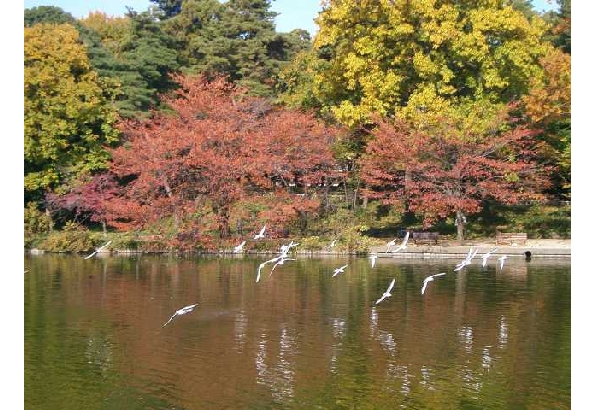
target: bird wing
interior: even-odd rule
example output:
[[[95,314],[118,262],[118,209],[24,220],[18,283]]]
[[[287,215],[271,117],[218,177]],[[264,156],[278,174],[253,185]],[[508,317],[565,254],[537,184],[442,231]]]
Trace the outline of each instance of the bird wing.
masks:
[[[101,246],[99,250],[102,250],[111,244],[112,241],[111,240],[109,241],[104,245],[102,247]]]
[[[437,277],[446,275],[446,273],[441,273],[433,275],[433,277]]]
[[[373,266],[370,266],[374,268],[376,261],[376,257],[371,257],[371,265]]]
[[[375,304],[378,304],[386,298],[386,296],[384,295],[382,295],[381,298],[378,299]]]
[[[475,257],[478,252],[478,248],[476,248],[474,252],[468,260],[470,261]]]
[[[181,315],[184,314],[191,312],[198,304],[192,304],[194,305],[189,305],[184,307],[177,312],[177,313]]]
[[[172,321],[178,314],[178,312],[177,312],[173,314],[167,322],[163,325],[162,324],[162,328],[164,327]]]
[[[409,233],[410,235],[409,230],[406,234],[402,243],[400,246],[403,247],[407,244],[409,237]]]
[[[423,286],[421,290],[421,294],[423,295],[427,286],[428,282],[426,279],[425,279],[423,283]]]
[[[91,254],[84,258],[84,259],[88,259],[94,256],[97,252],[97,250],[91,253]]]
[[[390,292],[394,286],[395,284],[395,277],[390,284],[386,292],[389,293],[390,293]]]
[[[256,277],[256,282],[259,282],[261,274],[261,271],[263,267],[264,267],[267,262],[266,262],[259,264],[257,279]]]

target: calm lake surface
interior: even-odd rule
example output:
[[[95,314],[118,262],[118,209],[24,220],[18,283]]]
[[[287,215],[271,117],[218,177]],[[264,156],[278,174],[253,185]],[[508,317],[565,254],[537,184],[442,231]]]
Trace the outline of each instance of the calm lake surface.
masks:
[[[76,256],[45,255],[25,257],[24,291],[24,380],[26,409],[396,409],[569,409],[571,398],[571,270],[569,261],[508,259],[500,272],[493,257],[483,269],[479,258],[458,273],[452,272],[458,260],[378,259],[374,269],[367,258],[300,258],[278,267],[270,277],[271,264],[263,270],[260,283],[255,283],[257,266],[271,256],[255,257],[182,259],[164,256],[102,257],[86,260]],[[177,309],[199,302],[197,309],[161,327]],[[448,272],[429,284],[424,295],[420,293],[424,277],[441,272]],[[374,306],[393,278],[397,279],[391,297]],[[348,263],[345,273],[332,278],[334,269]]]

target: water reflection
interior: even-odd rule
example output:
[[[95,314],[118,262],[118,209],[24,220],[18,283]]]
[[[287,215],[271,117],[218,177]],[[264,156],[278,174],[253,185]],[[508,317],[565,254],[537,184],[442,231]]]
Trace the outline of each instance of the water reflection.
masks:
[[[279,344],[279,352],[277,357],[276,374],[275,381],[272,387],[273,398],[280,402],[284,402],[285,400],[293,397],[294,389],[293,385],[294,381],[295,370],[293,368],[293,356],[297,354],[296,349],[296,342],[295,338],[284,324],[281,332]]]
[[[426,366],[422,366],[420,370],[421,376],[420,384],[430,391],[436,390],[435,389],[433,385],[432,380],[431,381],[434,372],[433,372],[432,368]]]
[[[446,262],[383,260],[372,271],[367,259],[351,259],[349,274],[332,281],[328,273],[345,262],[334,259],[300,259],[267,281],[255,285],[254,276],[259,261],[248,258],[181,259],[153,257],[92,259],[46,256],[26,259],[25,292],[25,400],[27,408],[93,409],[148,408],[489,408],[568,408],[570,403],[570,267],[523,262],[527,281],[505,273],[507,267],[516,267],[513,258],[501,274],[472,265],[458,274],[446,275],[430,298],[420,297],[420,283],[425,276],[450,269]],[[199,309],[163,332],[161,326],[175,309],[199,301]],[[372,305],[396,271],[400,272],[392,295],[378,307]]]
[[[489,371],[491,366],[492,358],[490,355],[490,346],[486,346],[483,348],[482,357],[482,366],[487,372]]]
[[[472,327],[466,326],[461,326],[458,330],[458,334],[460,341],[460,342],[464,347],[465,351],[469,354],[472,352],[473,344],[473,331]]]
[[[108,339],[106,335],[90,335],[88,338],[85,354],[88,364],[92,365],[100,369],[102,376],[106,377],[112,365],[113,359],[113,344]]]
[[[246,338],[246,332],[248,324],[248,318],[244,312],[245,311],[241,311],[235,315],[234,328],[235,349],[238,353],[242,353],[244,346]]]
[[[501,316],[500,318],[499,329],[499,347],[504,348],[507,343],[508,339],[508,327],[507,322],[505,316]]]
[[[268,386],[270,383],[270,379],[268,376],[268,371],[266,362],[267,354],[266,350],[267,342],[266,333],[261,333],[256,356],[255,357],[255,364],[257,375],[256,382],[263,385]]]

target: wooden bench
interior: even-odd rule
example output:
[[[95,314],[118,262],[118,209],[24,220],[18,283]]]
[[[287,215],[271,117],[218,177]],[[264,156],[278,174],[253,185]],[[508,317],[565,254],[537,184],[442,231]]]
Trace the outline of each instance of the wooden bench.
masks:
[[[515,245],[513,244],[520,245],[525,245],[527,240],[527,233],[510,233],[496,232],[496,244]]]
[[[437,244],[439,240],[439,233],[437,232],[413,232],[412,234],[412,238],[413,242],[417,244],[421,242],[426,242],[430,243]]]

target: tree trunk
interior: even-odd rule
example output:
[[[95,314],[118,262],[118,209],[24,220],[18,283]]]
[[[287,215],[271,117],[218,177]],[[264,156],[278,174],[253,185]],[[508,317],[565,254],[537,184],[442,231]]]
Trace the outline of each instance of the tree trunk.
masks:
[[[165,175],[162,176],[164,187],[168,196],[168,199],[169,197],[172,203],[173,201],[173,195],[172,190]],[[174,226],[176,231],[177,234],[179,230],[179,219],[175,209],[173,211],[174,222]]]
[[[102,220],[101,225],[102,223],[103,236],[106,237],[107,235],[107,230],[106,221],[104,220]]]
[[[324,179],[324,199],[322,202],[323,207],[323,211],[322,213],[323,215],[327,215],[329,211],[329,205],[330,205],[329,201],[330,183],[329,179],[325,176]]]
[[[457,236],[457,238],[461,245],[464,241],[464,232],[465,216],[461,210],[457,210],[456,213]]]
[[[50,233],[53,232],[54,224],[54,222],[50,211],[49,208],[46,208],[45,211],[46,216],[48,217],[49,225],[49,229]]]
[[[352,209],[355,210],[357,209],[358,205],[359,190],[360,184],[360,179],[358,178],[356,186],[353,193],[353,198]]]
[[[221,206],[215,206],[214,210],[217,216],[216,218],[217,220],[220,238],[227,238],[230,236],[229,213],[229,205],[223,205]]]
[[[236,222],[236,234],[237,234],[241,236],[243,235],[243,222],[241,218],[238,218]]]
[[[308,226],[307,213],[306,211],[299,211],[300,221],[300,227],[301,233],[302,235],[306,235],[307,227]]]

